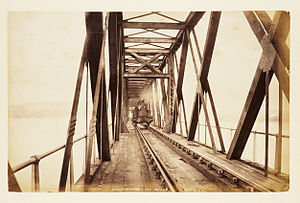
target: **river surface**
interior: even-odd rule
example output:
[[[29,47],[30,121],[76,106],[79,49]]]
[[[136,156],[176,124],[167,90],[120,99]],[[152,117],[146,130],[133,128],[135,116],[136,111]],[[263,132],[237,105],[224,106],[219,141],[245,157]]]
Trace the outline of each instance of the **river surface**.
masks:
[[[61,117],[57,118],[9,118],[9,125],[8,148],[8,159],[12,167],[14,167],[19,164],[30,158],[30,156],[43,153],[55,148],[56,147],[65,144],[66,134],[68,126],[68,118]],[[58,186],[63,155],[63,150],[62,150],[40,161],[40,179],[41,191],[51,192],[55,192],[58,190]],[[253,133],[249,138],[242,158],[256,161],[262,164],[264,163],[264,135],[256,135],[255,155],[254,156]],[[75,181],[79,178],[83,171],[84,145],[84,139],[74,145],[74,165]],[[31,167],[27,167],[27,168],[16,173],[16,177],[21,187],[22,191],[31,191]],[[289,139],[283,139],[283,158],[282,169],[284,173],[289,171]],[[274,167],[275,141],[275,137],[270,137],[269,166]],[[85,134],[85,121],[79,119],[77,125],[74,139],[81,137]],[[230,130],[222,130],[226,151],[228,151],[234,132],[231,135]],[[264,130],[264,122],[257,122],[255,126],[255,130],[260,131]],[[205,130],[203,126],[200,131],[200,141],[205,143]],[[222,126],[227,127],[236,128],[235,123],[226,122],[228,123],[220,122]],[[270,132],[278,132],[275,124],[270,123]],[[207,129],[206,136],[207,144],[210,144],[209,134]],[[217,146],[220,146],[216,138],[216,131],[213,130]],[[198,132],[197,130],[195,140],[198,140]]]

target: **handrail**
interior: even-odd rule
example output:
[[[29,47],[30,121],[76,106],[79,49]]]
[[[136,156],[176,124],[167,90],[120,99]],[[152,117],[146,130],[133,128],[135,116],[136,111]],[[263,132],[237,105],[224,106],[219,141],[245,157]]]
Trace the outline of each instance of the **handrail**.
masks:
[[[13,171],[13,173],[15,173],[31,165],[33,165],[32,177],[34,182],[34,191],[40,191],[40,187],[39,168],[39,161],[56,152],[57,152],[62,149],[65,148],[65,144],[63,145],[62,145],[49,151],[39,155],[35,155],[31,156],[28,160],[18,165],[12,169]],[[72,142],[73,144],[85,138],[87,138],[87,136],[86,135],[77,139]],[[72,184],[71,182],[70,184]],[[71,185],[70,186],[71,188]]]
[[[24,162],[20,164],[13,168],[13,172],[15,173],[29,166],[38,162],[48,156],[64,148],[65,148],[65,144],[58,147],[47,152],[40,155],[35,155],[31,156],[31,158]],[[87,137],[86,135],[85,135],[73,141],[73,144]]]
[[[65,148],[66,144],[62,145],[49,151],[39,155],[35,155],[31,156],[28,160],[18,165],[12,169],[13,171],[13,173],[15,173],[31,165],[33,165],[32,177],[34,182],[34,186],[33,184],[34,190],[36,192],[40,191],[40,187],[39,168],[39,161],[56,152],[57,152],[62,149]],[[87,136],[86,135],[77,139],[72,142],[73,144],[85,138],[87,138]],[[70,185],[71,183],[70,188],[72,184],[72,181],[71,180]],[[73,179],[72,176],[71,179]]]
[[[265,134],[264,132],[255,131],[251,131],[251,133],[256,134],[266,135]],[[232,130],[230,131],[234,131],[237,130],[233,128],[223,127],[220,126],[221,129]],[[269,133],[268,134],[268,135],[277,137],[278,135],[279,134]],[[282,138],[290,138],[290,136],[285,135],[281,135]],[[204,124],[199,124],[197,125],[204,126],[208,126]],[[215,126],[211,126],[215,128],[217,127]]]
[[[36,159],[32,157],[30,159],[18,165],[14,168],[12,169],[14,173],[15,173],[25,168],[30,165],[34,164],[36,161]]]

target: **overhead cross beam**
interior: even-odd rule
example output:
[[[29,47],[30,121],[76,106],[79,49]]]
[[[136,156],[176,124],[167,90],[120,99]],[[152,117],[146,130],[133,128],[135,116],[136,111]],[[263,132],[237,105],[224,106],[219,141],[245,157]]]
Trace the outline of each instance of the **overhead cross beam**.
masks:
[[[123,22],[123,28],[138,29],[170,29],[174,30],[179,29],[184,29],[185,25],[182,21],[182,23],[170,23],[146,22]]]
[[[135,59],[141,63],[142,63],[142,65],[138,67],[133,71],[131,72],[132,74],[136,73],[141,70],[141,69],[145,67],[149,68],[152,72],[156,73],[160,73],[162,72],[151,64],[152,62],[158,59],[161,55],[159,54],[154,55],[151,59],[147,61],[145,60],[140,56],[135,53],[131,53],[131,54]]]
[[[134,59],[126,59],[125,62],[127,64],[142,64],[140,62]],[[155,60],[154,60],[150,63],[160,64],[162,61],[163,60],[157,59]]]
[[[188,29],[190,30],[194,28],[205,13],[206,12],[190,12],[186,20],[185,20],[185,29],[182,29],[183,30],[180,30],[175,38],[176,38],[176,42],[171,45],[169,49],[171,53],[175,53],[181,45],[182,39],[183,39],[184,31],[186,29]],[[159,68],[161,70],[163,69],[166,63],[167,57],[165,56],[162,63],[161,64]]]
[[[146,78],[150,79],[159,78],[169,78],[169,75],[167,74],[162,73],[158,74],[136,74],[138,73],[134,74],[126,73],[122,76],[125,78]]]
[[[280,58],[281,52],[277,52],[278,48],[278,44],[284,44],[289,32],[289,13],[277,11],[274,18],[273,22],[266,17],[266,14],[260,13],[256,16],[253,11],[244,12],[250,26],[263,49],[262,55],[259,63],[247,97],[234,137],[232,141],[227,155],[227,159],[239,159],[242,154],[260,109],[265,96],[265,83],[266,71],[269,71],[269,81],[270,81],[274,71],[280,84],[285,86],[285,93],[289,102],[289,75]],[[257,16],[261,19],[261,24]],[[269,29],[273,27],[274,29]]]
[[[125,43],[174,43],[176,42],[176,38],[160,38],[156,37],[158,38],[141,37],[125,37],[124,40]]]
[[[125,54],[130,55],[131,53],[144,54],[151,54],[155,55],[156,54],[168,54],[169,52],[169,50],[167,49],[158,49],[142,48],[127,48],[124,50]]]

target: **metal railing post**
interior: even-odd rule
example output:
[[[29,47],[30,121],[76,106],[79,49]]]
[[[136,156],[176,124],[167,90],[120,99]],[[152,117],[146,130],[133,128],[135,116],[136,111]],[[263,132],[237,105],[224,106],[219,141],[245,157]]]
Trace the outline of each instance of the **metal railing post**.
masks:
[[[256,133],[254,130],[253,135],[253,157],[252,158],[255,163],[256,159]]]
[[[200,122],[198,124],[198,143],[200,143],[200,128],[201,130],[200,126]],[[200,120],[200,118],[198,119]]]
[[[33,163],[32,168],[32,180],[33,190],[34,192],[38,192],[40,191],[40,187],[39,170],[39,165],[40,157],[36,155],[30,157],[35,159],[34,165]]]
[[[270,84],[269,77],[269,71],[266,71],[265,82],[265,92],[266,96],[265,101],[265,175],[267,178],[268,174],[268,166],[269,144],[269,82]]]
[[[59,151],[64,148],[65,148],[65,144],[61,146],[57,147],[49,151],[39,155],[35,155],[31,156],[28,160],[20,164],[13,168],[12,167],[13,173],[15,173],[22,170],[23,169],[32,165],[32,191],[34,191],[39,192],[40,190],[39,168],[39,162],[43,159]],[[75,167],[70,164],[70,166],[69,170],[71,170],[70,173],[70,179],[73,180],[72,182],[71,180],[71,184],[74,185],[74,168]],[[81,140],[86,138],[86,136],[83,136],[73,141],[73,144],[76,143]],[[72,154],[71,152],[71,156],[73,156]]]
[[[207,130],[206,125],[207,127],[206,123],[206,119],[205,122],[205,126],[204,124],[205,130],[205,140],[204,144],[206,147],[207,143]]]

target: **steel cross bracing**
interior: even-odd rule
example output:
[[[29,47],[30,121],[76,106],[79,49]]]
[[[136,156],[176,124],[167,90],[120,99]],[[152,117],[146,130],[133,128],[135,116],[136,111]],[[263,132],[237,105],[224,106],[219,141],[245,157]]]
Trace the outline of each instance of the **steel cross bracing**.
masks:
[[[82,139],[86,138],[84,182],[88,186],[92,177],[91,162],[93,150],[94,137],[96,137],[99,162],[111,160],[110,154],[109,123],[112,123],[111,127],[113,140],[118,142],[121,133],[128,131],[127,126],[129,112],[139,99],[146,99],[154,119],[154,125],[170,136],[175,133],[179,116],[180,132],[187,135],[185,142],[193,141],[198,124],[201,107],[203,108],[212,146],[212,156],[226,156],[226,162],[233,163],[232,159],[240,159],[264,99],[266,95],[266,133],[268,138],[268,102],[269,94],[268,87],[274,73],[279,82],[280,96],[283,92],[289,103],[289,76],[290,78],[289,48],[286,43],[290,27],[290,13],[282,11],[276,11],[272,21],[266,11],[244,11],[245,16],[263,51],[232,141],[227,153],[224,145],[216,108],[209,82],[208,77],[219,27],[221,15],[220,11],[213,11],[205,15],[210,15],[206,39],[202,54],[194,28],[206,12],[190,12],[184,20],[179,20],[159,12],[151,12],[123,20],[123,12],[107,12],[104,22],[102,12],[87,12],[85,16],[87,33],[80,62],[74,96],[65,145],[45,155],[33,157],[28,161],[14,169],[9,166],[9,179],[11,187],[19,188],[16,184],[14,173],[34,163],[34,176],[36,192],[39,190],[39,171],[38,162],[44,157],[65,147],[59,183],[59,191],[65,191],[68,175],[73,178],[73,165],[72,148],[74,143]],[[89,70],[93,104],[93,111],[86,135],[79,139],[73,140],[76,124],[80,93],[85,68]],[[188,121],[182,89],[188,53],[191,54],[195,75],[197,79],[197,87],[194,98],[190,121]],[[282,97],[279,103],[279,119],[281,123],[280,135],[276,135],[276,169],[279,174],[281,170],[282,120]],[[217,133],[218,142],[215,142],[210,118],[208,112],[207,93]],[[166,20],[162,22],[155,22],[143,21],[143,17],[155,15]],[[268,139],[266,139],[266,148],[265,175],[268,175]],[[109,51],[109,64],[105,63],[105,51],[106,45]],[[106,70],[109,70],[109,91],[106,90]],[[184,116],[185,132],[182,131],[181,114]],[[110,102],[111,121],[108,121],[108,102]],[[177,50],[181,48],[179,60],[177,60]],[[225,167],[216,162],[215,165],[219,167]],[[211,162],[208,156],[207,162]]]
[[[128,29],[144,29],[143,31],[132,33],[124,37],[125,48],[123,54],[125,59],[123,79],[125,78],[128,85],[129,105],[135,104],[138,98],[144,97],[143,93],[149,84],[144,81],[150,81],[149,78],[154,79],[154,85],[157,86],[157,80],[160,80],[162,107],[162,111],[156,108],[158,124],[161,126],[160,120],[163,120],[165,125],[163,127],[166,132],[175,132],[177,123],[178,113],[181,104],[183,105],[186,127],[187,130],[187,122],[186,115],[182,93],[182,86],[188,49],[192,48],[190,38],[190,32],[194,32],[194,38],[196,35],[193,29],[204,14],[206,12],[191,12],[184,22],[169,23],[149,22],[128,22],[131,20],[144,16],[144,15],[128,19],[123,21],[123,26],[124,32]],[[207,36],[208,36],[202,63],[201,82],[204,86],[207,93],[208,89],[214,114],[214,119],[219,127],[216,109],[213,102],[211,91],[208,84],[207,76],[215,41],[220,16],[220,12],[212,12],[210,25]],[[193,140],[198,120],[201,101],[196,100],[194,108],[196,113],[193,114],[190,126],[188,139]],[[174,64],[178,63],[174,56],[181,45],[181,54],[178,72],[177,83],[175,82],[174,73]],[[150,38],[144,37],[135,37],[141,34],[154,32],[161,37],[154,37]],[[170,36],[162,32],[170,29],[178,30],[176,36]],[[218,135],[223,153],[225,150],[220,129],[218,128]],[[160,48],[136,48],[146,44],[158,47]],[[166,48],[156,44],[159,43],[170,43]],[[197,45],[197,53],[201,56],[198,44]],[[134,48],[128,43],[137,43]],[[167,83],[161,78],[167,78],[169,83]],[[211,138],[214,143],[211,129],[210,132]],[[147,15],[151,15],[158,14],[154,12]],[[159,99],[155,93],[156,100],[160,100]],[[139,81],[133,80],[139,77]],[[164,86],[167,84],[167,92]],[[196,98],[200,98],[198,92]],[[167,64],[168,70],[164,69]],[[205,111],[207,115],[206,105],[205,105]],[[216,145],[213,150],[216,152]],[[176,93],[174,91],[176,87]],[[161,116],[162,112],[163,118]],[[206,116],[208,121],[208,116]]]
[[[151,15],[159,15],[159,12],[153,12],[130,18],[122,21],[123,34],[132,29],[136,31],[123,36],[123,56],[124,64],[122,64],[123,79],[127,85],[125,90],[129,107],[134,106],[139,98],[146,98],[150,95],[149,103],[153,112],[155,124],[163,128],[165,132],[176,132],[177,118],[181,119],[181,113],[184,113],[184,122],[188,141],[193,141],[198,124],[201,107],[203,108],[213,150],[216,155],[219,151],[226,154],[228,159],[239,159],[242,153],[256,118],[265,94],[267,94],[263,86],[267,84],[264,79],[265,71],[271,71],[268,73],[270,80],[274,72],[278,79],[281,87],[289,102],[289,49],[285,43],[289,30],[289,13],[280,11],[276,12],[273,23],[267,13],[263,11],[258,11],[254,12],[245,12],[246,18],[259,41],[263,49],[263,53],[241,117],[235,135],[228,152],[226,152],[215,104],[209,82],[208,75],[218,31],[221,16],[221,12],[211,12],[204,49],[202,55],[197,38],[197,34],[193,29],[206,12],[191,12],[184,22],[171,18],[174,22],[167,23],[163,22],[150,22],[136,21],[140,18]],[[192,56],[198,86],[195,95],[191,119],[188,123],[182,89],[185,69],[187,57],[189,50]],[[212,112],[212,117],[216,126],[216,130],[218,142],[215,142],[210,118],[209,117],[206,96],[207,93]],[[164,33],[165,30],[177,30],[176,36],[172,36],[168,33]],[[181,47],[181,54],[178,62],[176,52]],[[281,157],[280,147],[276,148],[276,154]],[[152,37],[144,37],[148,33],[153,33],[157,35]],[[177,69],[176,79],[174,75],[175,66]],[[197,57],[200,62],[200,67],[197,66]],[[180,129],[183,133],[182,127],[180,121]],[[266,121],[269,117],[266,113]],[[279,147],[281,142],[278,139]],[[122,115],[128,115],[128,112]],[[276,157],[277,161],[281,159]],[[220,143],[218,147],[216,143]]]
[[[194,141],[196,129],[198,125],[201,106],[203,108],[208,129],[213,153],[201,154],[199,161],[203,163],[203,157],[208,164],[212,164],[212,168],[225,171],[229,177],[246,181],[247,174],[242,175],[224,165],[225,161],[215,162],[210,156],[216,159],[224,158],[227,164],[237,163],[230,159],[240,159],[265,97],[266,144],[265,149],[265,176],[268,176],[269,85],[274,73],[279,82],[279,133],[276,137],[275,168],[280,175],[281,170],[282,146],[282,94],[286,96],[288,103],[290,96],[289,90],[290,76],[289,48],[286,42],[290,28],[290,13],[283,11],[276,11],[272,21],[266,11],[245,11],[244,14],[262,49],[262,54],[233,138],[227,153],[224,145],[216,108],[208,78],[211,63],[221,17],[221,11],[212,11],[210,15],[206,39],[202,54],[194,28],[206,12],[190,12],[184,21],[179,20],[159,12],[151,12],[123,20],[123,12],[107,12],[103,26],[103,12],[87,12],[85,16],[87,33],[78,72],[72,108],[67,133],[66,144],[41,155],[32,156],[29,160],[13,168],[8,164],[9,187],[17,191],[21,190],[13,173],[33,164],[34,191],[39,191],[40,187],[39,168],[39,161],[57,151],[64,148],[64,153],[59,184],[59,191],[65,191],[69,173],[70,175],[70,189],[74,181],[72,148],[74,143],[86,138],[85,159],[83,178],[85,185],[89,184],[93,176],[91,162],[95,136],[97,143],[97,150],[100,162],[105,161],[110,161],[110,147],[108,119],[108,103],[110,98],[112,136],[114,141],[119,141],[121,132],[128,132],[127,126],[129,112],[139,99],[146,99],[154,119],[154,124],[160,129],[163,136],[170,140],[176,129],[179,116],[180,132],[184,134],[180,116],[183,112],[186,133],[186,142]],[[73,140],[75,132],[81,87],[85,68],[90,75],[90,79],[93,103],[93,111],[87,132],[83,137]],[[187,119],[182,89],[188,53],[191,54],[197,84],[190,122]],[[208,112],[207,93],[209,99],[218,138],[219,148],[215,142],[211,123]],[[152,22],[140,20],[142,17],[156,15],[166,20],[162,22]],[[105,62],[105,52],[106,44],[108,44],[109,56],[109,69]],[[109,70],[109,96],[106,89],[106,77],[105,70]],[[180,47],[182,52],[178,61],[176,53]],[[173,140],[173,145],[183,146]],[[200,67],[198,67],[197,60],[199,60]],[[105,41],[108,34],[108,43]],[[190,154],[196,154],[186,150]]]
[[[123,55],[125,59],[123,79],[124,77],[128,85],[129,106],[133,106],[137,103],[137,99],[144,97],[143,90],[148,90],[149,85],[154,86],[153,90],[158,91],[157,87],[157,83],[160,79],[160,84],[162,104],[163,111],[160,111],[158,104],[159,96],[156,92],[152,98],[155,96],[156,104],[155,109],[156,121],[160,127],[162,121],[166,123],[165,130],[170,131],[177,124],[173,122],[176,111],[175,106],[177,106],[174,89],[176,85],[174,76],[175,58],[175,53],[183,42],[185,33],[196,25],[205,12],[191,12],[183,22],[157,12],[151,12],[151,13],[124,20],[123,25],[124,32],[131,29],[140,29],[143,31],[138,31],[124,36],[124,42],[125,46]],[[160,15],[173,21],[169,23],[161,22],[131,22],[146,15]],[[154,33],[157,35],[153,37],[139,37],[139,35],[146,33]],[[175,30],[175,35],[172,36],[163,32],[166,30]],[[133,43],[138,43],[134,45],[130,45]],[[148,47],[144,48],[146,44]],[[183,53],[185,51],[183,47]]]
[[[262,11],[252,12],[254,11],[248,12],[243,12],[248,21],[250,26],[259,42],[263,50],[261,58],[259,63],[246,101],[234,137],[227,155],[227,159],[239,159],[241,156],[247,142],[248,138],[258,114],[265,96],[266,94],[265,90],[266,86],[265,82],[266,72],[269,72],[269,80],[271,80],[274,72],[284,93],[288,101],[290,96],[289,93],[289,49],[286,44],[286,39],[289,32],[290,24],[290,16],[288,12],[277,11],[272,22],[266,12]]]

